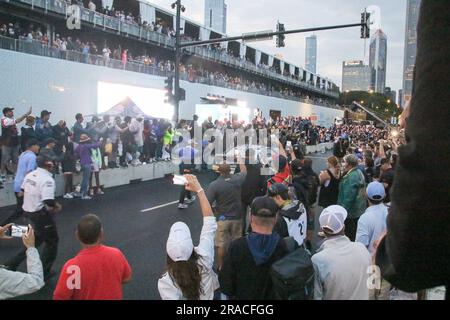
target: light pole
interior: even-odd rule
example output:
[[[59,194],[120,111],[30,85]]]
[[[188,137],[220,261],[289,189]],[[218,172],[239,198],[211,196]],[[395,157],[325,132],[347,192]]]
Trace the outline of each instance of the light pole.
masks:
[[[181,46],[180,36],[181,32],[180,28],[181,20],[181,11],[185,12],[185,7],[181,5],[181,0],[178,0],[171,5],[174,10],[176,6],[176,24],[175,29],[176,33],[175,52],[175,61],[174,92],[174,107],[175,111],[174,118],[175,122],[177,123],[179,119],[179,115],[180,83],[180,72],[179,72],[181,57],[181,49],[180,44]]]

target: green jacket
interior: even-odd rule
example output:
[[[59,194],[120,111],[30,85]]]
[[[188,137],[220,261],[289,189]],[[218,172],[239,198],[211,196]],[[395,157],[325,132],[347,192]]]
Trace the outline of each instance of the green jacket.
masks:
[[[364,176],[358,168],[354,168],[347,173],[342,179],[339,186],[338,205],[340,205],[346,209],[348,213],[348,218],[359,218],[364,212],[366,208],[365,185],[365,181]]]
[[[175,135],[173,131],[172,132],[171,134],[169,131],[167,131],[164,133],[163,140],[163,144],[166,145],[170,145],[172,144],[174,135]]]

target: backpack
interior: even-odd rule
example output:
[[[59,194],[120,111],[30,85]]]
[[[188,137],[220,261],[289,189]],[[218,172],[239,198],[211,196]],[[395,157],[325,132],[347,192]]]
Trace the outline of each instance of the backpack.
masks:
[[[270,271],[270,275],[272,282],[273,297],[278,300],[310,300],[313,298],[314,282],[314,270],[311,258],[311,254],[303,247],[298,247],[295,240],[292,238],[286,238],[283,240],[289,254],[272,264]]]

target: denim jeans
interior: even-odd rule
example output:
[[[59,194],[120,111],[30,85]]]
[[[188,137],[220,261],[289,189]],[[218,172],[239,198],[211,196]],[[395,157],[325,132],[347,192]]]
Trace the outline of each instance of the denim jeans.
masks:
[[[81,195],[83,196],[87,195],[88,192],[89,182],[91,171],[91,166],[90,164],[88,165],[83,165],[81,169],[82,173],[81,191]]]

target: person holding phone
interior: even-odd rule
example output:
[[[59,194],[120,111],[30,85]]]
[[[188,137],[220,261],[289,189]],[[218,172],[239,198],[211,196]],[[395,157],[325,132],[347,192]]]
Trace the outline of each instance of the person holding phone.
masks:
[[[198,246],[194,247],[189,227],[180,221],[172,225],[166,246],[167,254],[167,270],[158,281],[158,288],[160,295],[163,300],[212,300],[215,292],[219,287],[218,277],[213,270],[214,258],[214,238],[217,228],[217,223],[209,202],[202,187],[195,176],[191,175],[185,175],[187,182],[185,187],[188,191],[197,193],[203,217],[203,225],[200,237],[200,242]]]
[[[29,225],[28,230],[22,237],[23,244],[26,248],[27,269],[27,273],[16,272],[0,267],[0,300],[12,298],[33,293],[41,289],[45,285],[44,281],[43,268],[42,263],[39,257],[39,253],[35,247],[35,238],[34,231],[31,225]],[[12,227],[12,223],[1,227],[0,225],[0,239],[9,239],[12,238],[6,235],[7,231]]]

